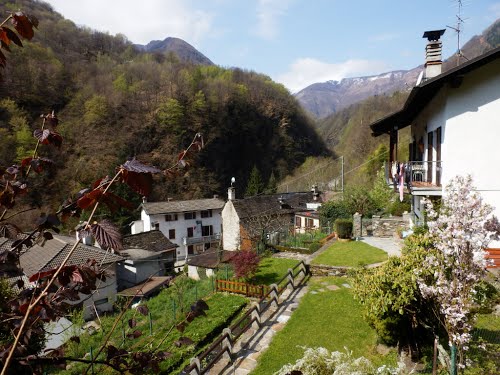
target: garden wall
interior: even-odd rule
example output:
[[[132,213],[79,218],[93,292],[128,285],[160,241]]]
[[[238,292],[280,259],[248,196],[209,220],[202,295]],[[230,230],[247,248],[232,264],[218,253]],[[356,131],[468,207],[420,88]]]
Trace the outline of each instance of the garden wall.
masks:
[[[374,215],[371,222],[372,235],[375,237],[392,237],[397,235],[398,231],[406,231],[410,229],[411,218],[411,214],[405,212],[402,217],[382,217]],[[357,213],[353,215],[353,237],[362,237],[368,235],[363,225],[362,215]]]

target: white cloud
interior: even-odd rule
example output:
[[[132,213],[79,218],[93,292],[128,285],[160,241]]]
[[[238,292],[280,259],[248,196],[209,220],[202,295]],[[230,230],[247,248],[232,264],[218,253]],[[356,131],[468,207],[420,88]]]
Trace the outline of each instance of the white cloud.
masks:
[[[311,58],[300,58],[291,64],[287,72],[276,77],[275,80],[285,85],[290,91],[294,93],[314,83],[321,82],[325,82],[331,80],[340,80],[347,77],[370,75],[379,73],[388,70],[388,66],[384,63],[380,61],[375,61],[354,59],[339,63],[329,63]]]
[[[285,14],[290,4],[291,0],[258,0],[257,9],[257,29],[254,31],[257,35],[265,39],[272,40],[279,34],[279,18]]]
[[[203,40],[213,32],[213,15],[207,12],[194,9],[188,1],[178,0],[151,0],[138,2],[134,0],[106,1],[100,0],[47,0],[53,7],[65,17],[80,25],[85,25],[97,30],[113,34],[122,33],[135,43],[145,44],[152,40],[161,40],[167,37],[178,37],[197,47]]]

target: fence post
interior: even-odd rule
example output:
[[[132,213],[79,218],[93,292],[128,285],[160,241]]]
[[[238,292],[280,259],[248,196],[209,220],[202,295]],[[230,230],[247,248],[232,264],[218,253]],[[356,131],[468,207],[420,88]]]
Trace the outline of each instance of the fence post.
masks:
[[[91,367],[91,371],[93,375],[95,374],[94,370],[94,366],[93,361],[94,361],[93,354],[93,349],[91,345],[90,349],[90,353]]]
[[[288,277],[287,275],[288,283],[287,288],[293,291],[295,287],[294,284],[293,271],[290,267],[288,270]]]
[[[278,304],[278,288],[277,284],[271,284],[270,287],[272,291],[270,292],[271,301],[270,301],[272,306],[277,309],[279,307]]]
[[[201,363],[198,357],[195,357],[190,359],[190,365],[194,365],[194,369],[192,371],[191,369],[190,375],[200,375],[201,373]]]
[[[457,348],[455,344],[452,344],[451,349],[451,358],[450,375],[457,375]]]
[[[150,335],[151,337],[153,333],[152,332],[153,327],[152,322],[152,316],[150,311],[148,314],[149,321],[149,325]]]
[[[252,320],[254,317],[256,320],[256,321],[252,323],[252,328],[256,329],[260,328],[261,322],[260,308],[260,304],[261,303],[257,302],[254,304],[254,308],[252,311],[251,316]]]
[[[225,337],[222,342],[224,353],[223,357],[230,360],[231,359],[232,347],[232,339],[231,337],[232,333],[230,328],[224,328],[223,331],[223,335],[224,333]]]

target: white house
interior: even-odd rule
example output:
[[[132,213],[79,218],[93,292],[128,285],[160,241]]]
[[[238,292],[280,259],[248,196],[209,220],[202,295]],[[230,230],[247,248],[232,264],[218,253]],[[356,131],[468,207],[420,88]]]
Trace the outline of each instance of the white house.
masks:
[[[96,291],[90,295],[80,294],[80,300],[75,302],[71,301],[72,304],[82,304],[83,312],[83,316],[85,320],[91,319],[95,317],[96,313],[108,312],[113,311],[113,305],[115,301],[117,291],[116,268],[116,263],[122,261],[122,257],[112,253],[93,246],[84,245],[80,243],[69,259],[66,265],[83,265],[90,259],[95,259],[106,271],[106,280],[97,282],[98,286]],[[23,270],[24,274],[28,277],[41,273],[52,270],[60,266],[74,244],[75,239],[70,237],[55,235],[53,239],[47,240],[43,246],[37,244],[25,251],[20,257],[20,264]],[[0,246],[6,245],[10,240],[5,239],[0,239]],[[1,243],[3,240],[7,242]]]
[[[219,242],[222,229],[222,223],[221,212],[224,205],[224,201],[216,197],[215,198],[180,201],[173,200],[165,202],[144,202],[141,207],[141,219],[134,222],[131,227],[131,233],[133,234],[155,230],[160,230],[170,241],[179,246],[177,249],[176,260],[176,267],[184,264],[189,255],[193,255],[201,253],[212,246],[217,246]]]
[[[413,201],[413,211],[417,220],[422,219],[422,199],[426,196],[440,196],[447,193],[444,188],[455,175],[472,175],[474,184],[486,202],[496,207],[495,215],[500,218],[500,174],[496,172],[500,161],[499,143],[500,138],[500,47],[481,55],[441,74],[440,37],[445,30],[424,33],[428,39],[426,69],[422,82],[413,88],[402,110],[384,118],[370,125],[374,136],[390,134],[390,162],[398,161],[397,146],[399,130],[411,126],[411,137],[409,147],[410,161],[405,163],[407,167],[406,182]]]
[[[123,241],[124,250],[120,251],[120,255],[125,259],[117,264],[117,268],[118,290],[126,289],[148,280],[153,277],[161,277],[173,271],[175,259],[175,253],[178,246],[167,239],[161,231],[154,230],[150,231],[124,236]]]

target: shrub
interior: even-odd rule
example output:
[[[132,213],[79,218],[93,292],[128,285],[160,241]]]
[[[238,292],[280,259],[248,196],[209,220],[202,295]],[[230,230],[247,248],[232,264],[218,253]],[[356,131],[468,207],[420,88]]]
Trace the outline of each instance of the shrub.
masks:
[[[310,252],[312,253],[320,249],[321,248],[321,244],[318,242],[313,242],[309,247]]]
[[[345,201],[343,199],[338,201],[329,201],[322,204],[319,210],[321,222],[325,225],[329,224],[334,223],[336,219],[343,218],[350,218],[352,215]]]
[[[271,247],[273,248],[275,252],[291,252],[303,254],[310,254],[315,251],[311,251],[310,247],[308,248],[291,247],[276,245],[272,245]]]
[[[410,212],[411,210],[411,203],[409,202],[409,198],[405,197],[405,199],[401,203],[398,197],[390,206],[388,211],[391,215],[396,216],[401,216],[405,212]]]
[[[337,219],[335,222],[335,229],[337,233],[339,238],[344,239],[350,239],[352,236],[353,224],[352,220],[348,219]]]
[[[256,273],[260,260],[259,256],[256,252],[247,250],[240,251],[232,258],[231,262],[234,268],[234,273],[237,278],[249,279]]]

